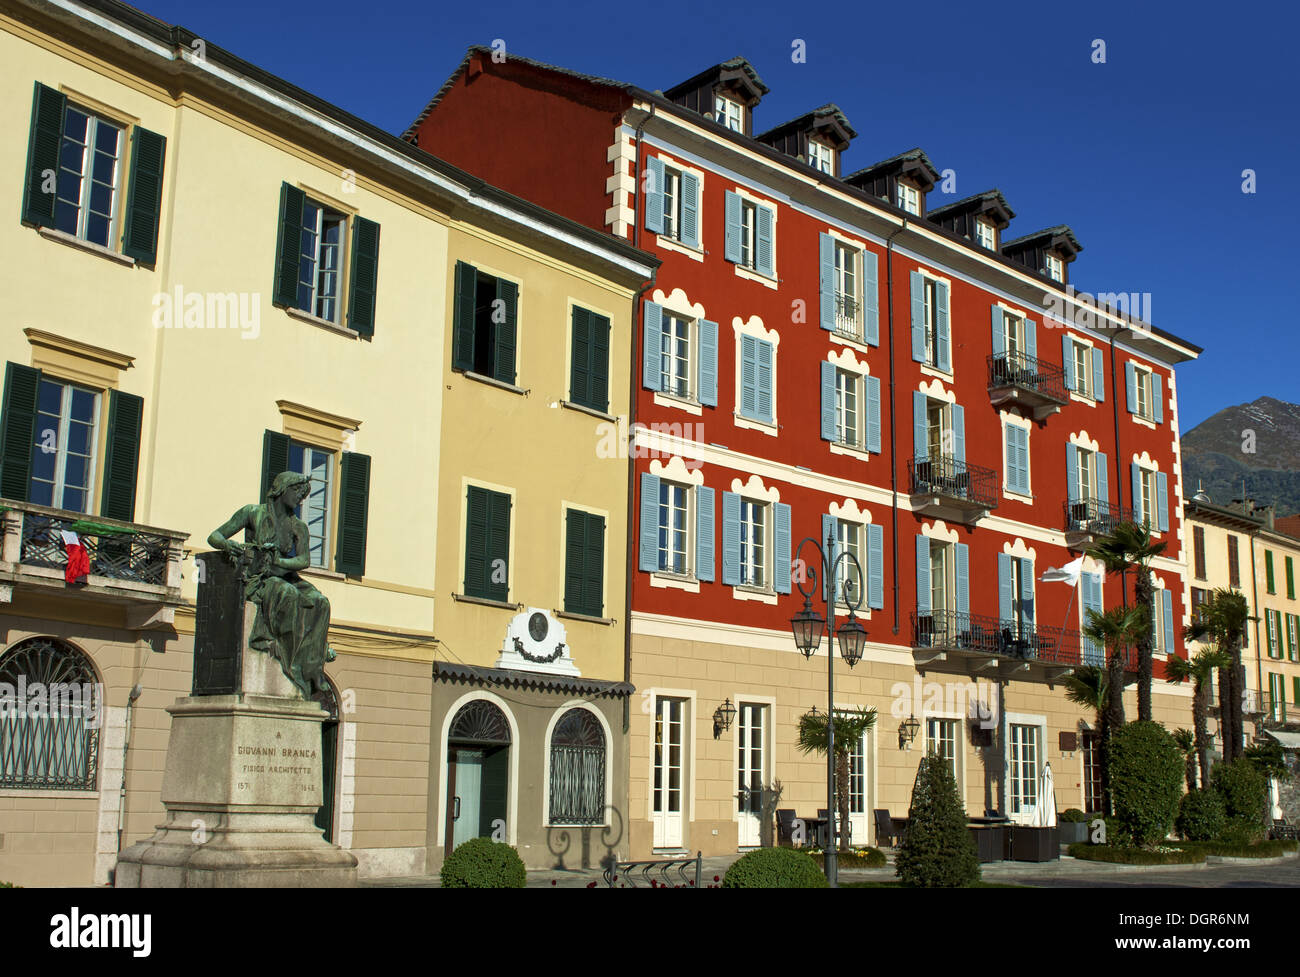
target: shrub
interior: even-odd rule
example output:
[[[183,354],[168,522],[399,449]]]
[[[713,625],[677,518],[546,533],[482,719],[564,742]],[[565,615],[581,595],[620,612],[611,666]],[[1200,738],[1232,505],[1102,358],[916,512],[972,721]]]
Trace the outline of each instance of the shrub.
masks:
[[[1268,801],[1268,780],[1251,759],[1243,757],[1228,763],[1221,763],[1215,766],[1211,774],[1211,786],[1222,796],[1229,819],[1242,818],[1263,825]]]
[[[1253,763],[1262,775],[1280,780],[1288,780],[1290,776],[1285,757],[1280,743],[1270,737],[1256,742],[1245,749],[1244,756]]]
[[[440,873],[442,887],[447,888],[524,888],[526,881],[525,865],[513,847],[484,837],[469,839],[455,849],[445,860]]]
[[[1191,792],[1183,796],[1176,824],[1179,833],[1182,838],[1189,841],[1209,841],[1218,837],[1223,830],[1227,820],[1226,809],[1220,794],[1214,790],[1204,789]]]
[[[921,760],[913,790],[906,834],[896,858],[896,874],[904,885],[922,887],[969,887],[979,882],[981,875],[976,849],[951,771],[946,760],[930,754]]]
[[[1216,839],[1224,845],[1237,847],[1256,845],[1265,840],[1267,836],[1267,830],[1265,826],[1255,819],[1242,817],[1229,817]]]
[[[1205,861],[1206,852],[1198,848],[1177,849],[1153,851],[1148,849],[1123,847],[1110,845],[1089,845],[1085,843],[1079,843],[1068,846],[1067,853],[1072,857],[1078,859],[1112,863],[1142,865],[1181,864],[1193,864]]]
[[[1085,823],[1090,820],[1087,814],[1078,808],[1070,808],[1062,812],[1059,816],[1059,821],[1067,823]]]
[[[810,855],[798,850],[786,848],[762,848],[745,854],[730,866],[722,881],[722,888],[828,888],[828,882],[820,866]]]
[[[838,863],[842,868],[875,868],[884,867],[887,863],[887,858],[883,851],[874,847],[867,846],[850,852],[842,852],[837,855]]]
[[[1125,725],[1113,734],[1110,745],[1109,768],[1116,817],[1123,832],[1130,836],[1134,845],[1141,847],[1153,846],[1166,837],[1173,827],[1184,785],[1184,759],[1173,736],[1160,724],[1149,721],[1136,721]],[[1108,834],[1108,844],[1116,843]]]

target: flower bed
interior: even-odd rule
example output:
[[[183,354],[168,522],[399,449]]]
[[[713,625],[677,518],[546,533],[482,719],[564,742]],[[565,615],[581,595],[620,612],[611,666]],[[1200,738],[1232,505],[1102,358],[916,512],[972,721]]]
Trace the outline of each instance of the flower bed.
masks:
[[[1187,848],[1168,845],[1158,845],[1153,848],[1137,848],[1077,843],[1069,846],[1067,854],[1076,859],[1122,864],[1141,865],[1171,865],[1204,863],[1207,852],[1199,847]]]

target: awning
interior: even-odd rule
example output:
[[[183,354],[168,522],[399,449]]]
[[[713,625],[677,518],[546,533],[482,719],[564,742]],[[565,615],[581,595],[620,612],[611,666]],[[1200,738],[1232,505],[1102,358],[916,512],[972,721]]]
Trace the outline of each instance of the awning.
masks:
[[[1300,750],[1300,732],[1296,732],[1276,730],[1265,730],[1265,734],[1275,739],[1284,749],[1295,750]]]
[[[502,669],[436,661],[433,670],[435,679],[547,691],[552,691],[599,697],[619,697],[630,696],[636,688],[629,683],[509,669]]]

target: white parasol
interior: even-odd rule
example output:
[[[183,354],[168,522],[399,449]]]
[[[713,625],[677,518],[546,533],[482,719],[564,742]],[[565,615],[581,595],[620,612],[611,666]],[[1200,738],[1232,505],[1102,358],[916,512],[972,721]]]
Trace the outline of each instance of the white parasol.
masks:
[[[1045,763],[1040,776],[1038,802],[1035,807],[1033,826],[1038,827],[1053,827],[1057,825],[1057,813],[1054,795],[1054,783],[1050,763]]]

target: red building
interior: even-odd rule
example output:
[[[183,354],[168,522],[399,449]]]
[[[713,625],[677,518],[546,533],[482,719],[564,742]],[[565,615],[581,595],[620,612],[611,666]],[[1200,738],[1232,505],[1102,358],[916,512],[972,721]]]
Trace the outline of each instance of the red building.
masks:
[[[876,707],[878,724],[852,747],[849,778],[854,843],[877,840],[872,810],[906,808],[919,753],[932,748],[949,758],[969,812],[1032,818],[1044,763],[1052,761],[1058,807],[1096,807],[1090,712],[1066,702],[1060,682],[1077,666],[1103,657],[1078,634],[1086,611],[1119,604],[1122,584],[1089,558],[1076,587],[1039,579],[1136,511],[1167,546],[1156,562],[1155,660],[1179,653],[1187,613],[1174,367],[1200,350],[1140,319],[1134,295],[1089,302],[1069,286],[1069,269],[1082,247],[1065,225],[1012,238],[1013,210],[997,190],[930,207],[941,174],[919,148],[847,174],[841,161],[858,133],[834,104],[755,134],[754,115],[767,88],[745,59],[728,60],[661,94],[474,47],[406,135],[424,149],[529,200],[654,252],[663,264],[642,298],[637,363],[623,365],[637,378],[632,607],[629,672],[645,707],[631,714],[631,849],[730,851],[759,843],[756,786],[782,783],[781,806],[811,817],[825,800],[825,760],[797,749],[798,717],[826,700],[824,667],[797,654],[789,623],[802,604],[787,568],[820,559],[801,539],[832,537],[861,563],[865,593],[856,613],[869,635],[863,661],[851,670],[836,662],[836,708]],[[1155,718],[1185,724],[1185,692],[1154,682]]]

